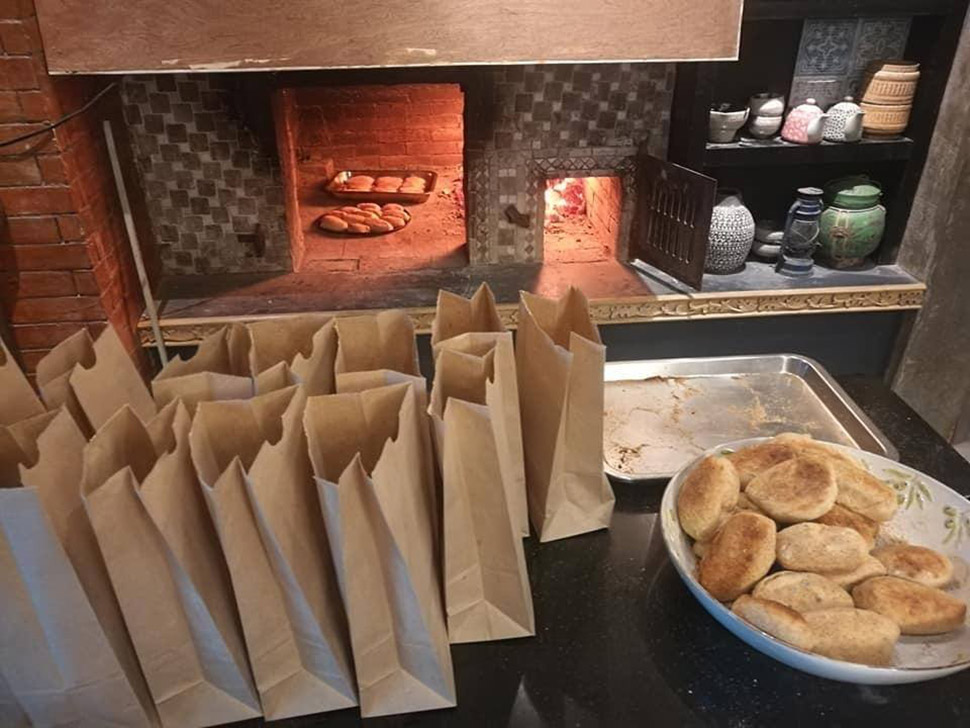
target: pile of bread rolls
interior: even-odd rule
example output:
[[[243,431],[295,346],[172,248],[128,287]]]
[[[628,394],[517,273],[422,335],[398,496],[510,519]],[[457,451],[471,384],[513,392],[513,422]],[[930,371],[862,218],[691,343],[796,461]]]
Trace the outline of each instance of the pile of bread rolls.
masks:
[[[361,234],[386,233],[403,228],[410,221],[410,213],[399,204],[389,203],[382,206],[375,203],[364,202],[354,206],[345,206],[331,211],[320,217],[318,224],[322,229],[333,232]]]
[[[693,550],[698,557],[697,580],[715,599],[732,604],[733,612],[761,630],[797,647],[836,659],[878,666],[889,665],[899,635],[937,635],[962,627],[966,616],[966,603],[942,590],[954,576],[949,558],[923,546],[900,543],[876,544],[880,529],[897,511],[897,493],[849,456],[810,437],[787,433],[765,442],[730,453],[706,457],[687,475],[678,494],[677,511],[682,529],[694,539]]]
[[[425,192],[427,183],[423,177],[415,175],[404,177],[390,175],[374,177],[362,174],[352,176],[338,188],[345,191],[363,192],[419,194]]]

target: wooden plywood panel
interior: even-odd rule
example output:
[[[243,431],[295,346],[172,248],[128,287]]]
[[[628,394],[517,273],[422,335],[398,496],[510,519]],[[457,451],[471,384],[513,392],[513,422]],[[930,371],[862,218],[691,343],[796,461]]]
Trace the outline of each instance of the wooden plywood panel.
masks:
[[[742,0],[437,0],[288,0],[276,4],[258,0],[123,0],[35,0],[50,73],[94,73],[404,66],[538,62],[733,59],[737,57]]]

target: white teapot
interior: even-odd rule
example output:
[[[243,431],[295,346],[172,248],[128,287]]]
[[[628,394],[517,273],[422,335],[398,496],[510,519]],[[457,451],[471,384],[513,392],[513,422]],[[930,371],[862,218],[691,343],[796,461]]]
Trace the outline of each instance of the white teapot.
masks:
[[[863,120],[865,113],[859,105],[855,103],[853,97],[847,95],[842,102],[837,103],[829,108],[823,130],[823,136],[825,140],[835,142],[855,142],[861,139],[863,131]]]

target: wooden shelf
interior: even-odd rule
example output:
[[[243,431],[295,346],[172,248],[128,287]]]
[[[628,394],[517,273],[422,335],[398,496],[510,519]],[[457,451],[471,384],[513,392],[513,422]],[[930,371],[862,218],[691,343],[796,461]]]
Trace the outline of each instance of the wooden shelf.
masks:
[[[875,15],[946,15],[952,11],[962,0],[749,0],[745,3],[743,17],[744,21],[757,20],[773,20],[807,18],[865,17]]]
[[[799,145],[776,139],[767,144],[747,144],[740,142],[725,144],[707,143],[704,155],[704,166],[712,167],[784,165],[905,160],[912,154],[913,140],[907,137],[895,137],[887,139],[864,139],[855,143],[835,143],[825,142],[815,145]]]

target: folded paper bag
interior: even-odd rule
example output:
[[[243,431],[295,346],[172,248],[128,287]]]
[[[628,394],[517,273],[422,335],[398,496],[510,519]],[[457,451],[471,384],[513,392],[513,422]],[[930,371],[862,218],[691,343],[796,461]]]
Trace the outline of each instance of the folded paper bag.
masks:
[[[398,310],[390,310],[371,315],[340,317],[335,320],[338,340],[337,353],[334,368],[336,374],[387,369],[413,375],[420,375],[413,323],[407,314]]]
[[[253,672],[265,715],[270,720],[353,707],[357,702],[347,629],[309,462],[302,420],[306,397],[302,387],[292,387],[244,401],[204,402],[197,408],[190,435],[192,455],[228,564]]]
[[[20,469],[22,465],[30,466],[36,462],[38,456],[36,444],[37,439],[58,413],[56,412],[43,412],[6,426],[0,425],[0,487],[13,487],[21,484]]]
[[[42,414],[46,410],[37,394],[24,375],[1,337],[0,339],[0,404],[0,426],[9,425],[36,415]]]
[[[482,393],[469,400],[490,405],[507,501],[512,519],[523,536],[529,536],[529,522],[526,492],[523,444],[515,356],[511,334],[506,332],[485,333],[471,332],[446,339],[435,346],[436,370],[442,354],[446,350],[463,356],[450,358],[443,383],[449,390],[460,383],[452,380],[460,378],[466,380],[466,386],[474,384],[474,391]]]
[[[334,320],[330,316],[319,314],[304,314],[297,316],[281,317],[252,322],[247,325],[251,339],[250,366],[253,374],[256,378],[256,392],[263,393],[292,384],[301,383],[308,396],[334,393],[334,365],[337,349],[337,335]],[[290,380],[281,385],[278,373],[266,376],[267,371],[282,364],[286,365]]]
[[[341,592],[348,615],[362,714],[366,717],[444,708],[455,705],[455,684],[442,605],[440,583],[426,503],[421,462],[421,437],[414,427],[416,403],[412,386],[407,383],[353,393],[309,398],[303,419]]]
[[[498,313],[495,298],[489,286],[483,282],[469,300],[456,294],[440,289],[438,293],[435,316],[432,322],[431,337],[432,347],[457,335],[474,332],[504,332],[506,329]]]
[[[128,726],[157,726],[158,718],[126,630],[79,496],[78,483],[85,441],[72,416],[63,409],[55,412],[33,442],[34,454],[31,467],[21,466],[21,481],[29,487],[0,490],[0,549],[6,549],[1,576],[4,608],[0,613],[0,672],[9,671],[8,686],[35,725]],[[12,666],[5,656],[14,656]]]
[[[172,358],[151,382],[153,397],[158,407],[163,407],[178,397],[192,415],[198,402],[229,399],[243,399],[253,396],[254,385],[249,366],[249,333],[241,324],[231,324],[202,339],[195,354],[190,359],[183,359],[179,356]]]
[[[473,377],[455,377],[463,363],[474,365],[481,361],[476,358],[446,350],[439,356],[430,410],[435,426],[437,449],[441,465],[443,497],[443,566],[448,627],[451,642],[471,642],[530,636],[536,634],[532,600],[520,531],[510,517],[499,446],[493,421],[498,415],[495,403],[486,405],[485,386],[460,392],[460,383],[472,383]],[[457,382],[459,386],[450,389],[449,380]]]
[[[603,420],[605,348],[589,315],[588,302],[579,289],[571,289],[560,299],[549,299],[522,292],[520,298],[516,354],[530,518],[542,541],[548,541],[609,527],[615,498],[603,471]]]
[[[36,381],[45,405],[50,411],[63,406],[71,413],[85,437],[89,438],[95,432],[70,386],[69,379],[76,365],[90,367],[95,363],[94,343],[86,329],[82,329],[61,341],[38,362],[36,369]]]
[[[441,512],[440,493],[432,441],[431,424],[427,416],[428,400],[427,382],[423,376],[403,374],[397,371],[383,369],[381,370],[343,373],[336,376],[337,393],[342,394],[358,392],[403,383],[410,384],[414,392],[416,405],[415,410],[415,428],[418,432],[422,443],[422,465],[426,490],[427,507],[431,517],[433,542],[437,551],[440,532]]]
[[[188,438],[191,420],[185,407],[176,399],[146,425],[126,406],[108,420],[85,449],[81,492],[131,638],[164,726],[205,726],[256,717],[262,714],[248,666],[227,571],[191,462]]]

